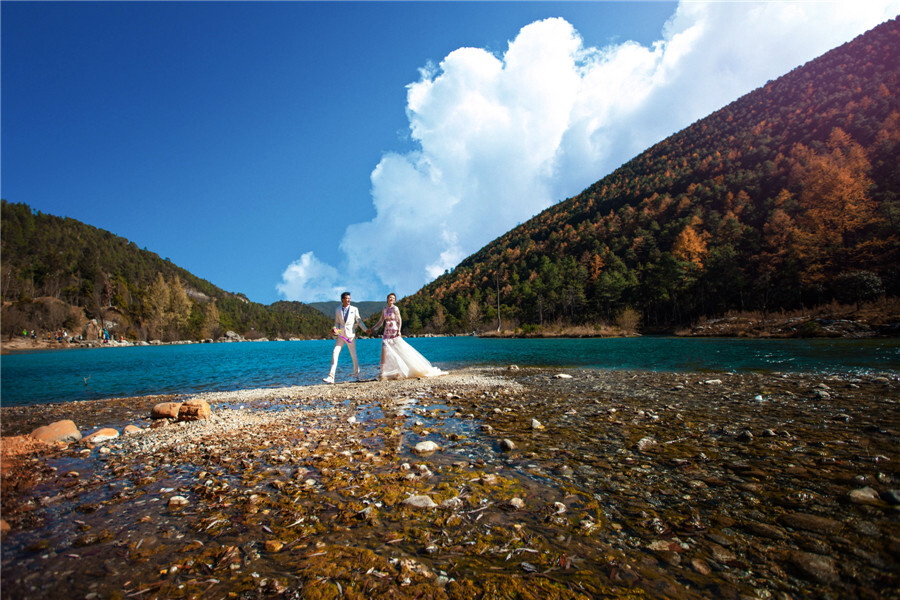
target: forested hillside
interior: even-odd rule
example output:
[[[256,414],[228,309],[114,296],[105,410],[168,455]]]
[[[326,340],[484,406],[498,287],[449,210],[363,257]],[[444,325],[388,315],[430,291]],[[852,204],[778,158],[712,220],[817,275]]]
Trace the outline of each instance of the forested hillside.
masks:
[[[121,237],[74,220],[35,212],[28,205],[2,200],[2,269],[0,283],[3,302],[2,327],[5,334],[34,329],[39,332],[66,329],[76,336],[86,320],[94,319],[114,335],[136,340],[160,339],[165,340],[217,338],[229,329],[247,338],[271,337],[318,337],[326,334],[332,324],[321,313],[300,302],[280,302],[267,306],[252,302],[242,295],[227,292]]]
[[[898,241],[900,237],[900,25],[897,18],[762,87],[647,150],[577,196],[555,205],[488,245],[402,303],[408,331],[458,331],[497,324],[498,293],[501,317],[528,330],[549,322],[596,323],[613,319],[627,310],[636,310],[648,327],[672,326],[734,310],[776,311],[815,306],[834,301],[856,302],[900,292]]]
[[[373,301],[359,301],[353,300],[352,304],[358,308],[360,314],[364,319],[368,319],[371,315],[376,314],[380,315],[381,309],[385,306],[385,302]],[[334,301],[313,302],[308,304],[326,315],[329,319],[333,319],[336,308],[342,305],[340,301],[336,300]]]

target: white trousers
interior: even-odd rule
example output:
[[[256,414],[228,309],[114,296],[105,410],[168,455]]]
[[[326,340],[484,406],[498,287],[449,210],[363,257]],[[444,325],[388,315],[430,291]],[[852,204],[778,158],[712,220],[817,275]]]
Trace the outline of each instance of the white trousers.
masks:
[[[347,345],[352,359],[354,370],[353,375],[356,376],[359,374],[359,368],[355,345],[356,337],[352,338],[348,343],[343,337],[338,336],[335,342],[329,376],[333,379],[335,376],[339,356],[345,344]]]

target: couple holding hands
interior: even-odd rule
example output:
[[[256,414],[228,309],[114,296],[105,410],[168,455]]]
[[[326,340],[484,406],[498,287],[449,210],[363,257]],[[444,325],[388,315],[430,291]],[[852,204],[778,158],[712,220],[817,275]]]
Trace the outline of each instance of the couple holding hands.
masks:
[[[402,322],[399,309],[395,304],[397,296],[392,293],[387,296],[387,305],[382,311],[381,318],[372,328],[366,329],[357,308],[350,305],[351,295],[348,291],[341,295],[342,306],[336,309],[334,328],[331,333],[336,336],[329,375],[322,380],[330,384],[334,384],[338,358],[343,347],[347,344],[353,363],[355,379],[359,380],[359,370],[355,342],[355,328],[359,327],[369,333],[383,326],[379,379],[395,379],[436,376],[446,373],[434,366],[403,339],[400,334]]]

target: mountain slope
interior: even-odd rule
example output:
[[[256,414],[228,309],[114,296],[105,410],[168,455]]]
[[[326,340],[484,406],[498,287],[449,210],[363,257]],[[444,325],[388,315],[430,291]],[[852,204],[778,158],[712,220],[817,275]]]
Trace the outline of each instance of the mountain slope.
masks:
[[[310,337],[326,335],[331,322],[313,308],[298,302],[281,302],[266,306],[249,301],[244,295],[227,292],[123,238],[72,219],[34,212],[28,205],[2,200],[2,277],[0,289],[4,303],[3,333],[19,332],[24,328],[45,331],[58,328],[81,329],[85,318],[106,322],[112,333],[136,339],[196,339],[219,336],[227,329],[247,337]],[[51,298],[57,302],[33,303],[31,298]]]
[[[368,319],[371,315],[379,313],[386,304],[385,302],[371,301],[353,301],[352,304],[358,308],[363,319]],[[308,305],[320,311],[330,319],[334,317],[335,311],[337,307],[341,306],[341,301],[325,301],[321,302],[313,302]]]
[[[857,301],[900,292],[900,99],[900,22],[896,18],[747,95],[642,153],[574,198],[561,202],[485,246],[454,269],[401,302],[411,330],[463,331],[484,322],[497,322],[498,293],[502,318],[527,327],[554,321],[588,324],[610,319],[633,306],[650,326],[667,326],[736,309],[770,311],[841,301]]]

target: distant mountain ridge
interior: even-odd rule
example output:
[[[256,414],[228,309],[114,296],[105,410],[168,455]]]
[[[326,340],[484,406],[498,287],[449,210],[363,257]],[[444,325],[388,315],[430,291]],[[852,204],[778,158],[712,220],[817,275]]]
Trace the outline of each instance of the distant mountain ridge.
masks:
[[[363,319],[368,319],[371,315],[380,313],[381,309],[386,306],[386,302],[370,301],[352,301],[351,304],[357,307]],[[310,303],[307,305],[319,311],[330,319],[334,319],[335,311],[342,303],[338,300],[334,301],[327,301]]]
[[[216,338],[230,330],[246,338],[322,337],[328,335],[331,321],[307,305],[297,302],[277,302],[268,306],[249,301],[245,295],[226,291],[122,237],[75,220],[41,213],[22,203],[12,203],[2,200],[2,277],[0,291],[3,301],[2,333],[20,333],[22,329],[44,331],[59,329],[78,331],[85,326],[84,320],[95,320],[114,335],[138,340],[157,339],[167,340]],[[55,301],[35,302],[39,297]]]
[[[632,309],[651,327],[667,327],[737,310],[778,311],[833,302],[856,302],[900,294],[900,60],[900,22],[896,18],[751,93],[650,148],[577,195],[550,208],[493,241],[401,303],[410,331],[464,331],[480,326],[497,327],[500,320],[527,329],[555,322],[592,323],[612,320]]]

